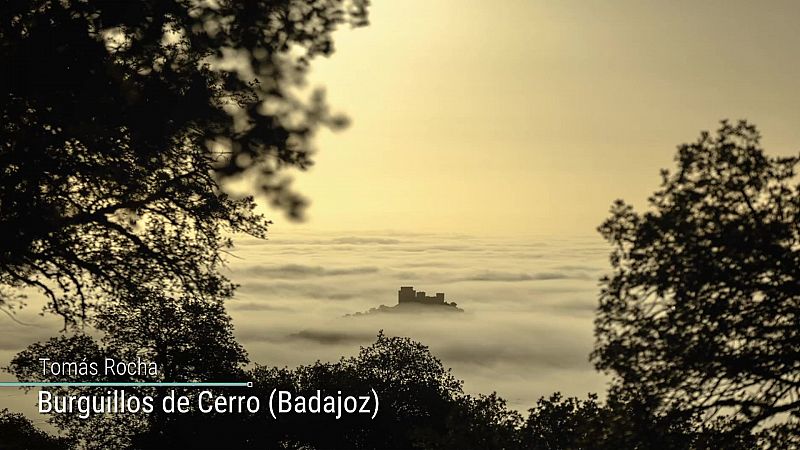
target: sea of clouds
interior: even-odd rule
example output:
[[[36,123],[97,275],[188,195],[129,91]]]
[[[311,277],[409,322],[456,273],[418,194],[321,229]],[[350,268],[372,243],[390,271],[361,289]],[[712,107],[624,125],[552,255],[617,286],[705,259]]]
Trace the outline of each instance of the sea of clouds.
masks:
[[[608,379],[595,371],[588,358],[593,345],[593,323],[598,291],[598,280],[608,269],[608,246],[598,235],[581,238],[493,239],[462,235],[380,233],[332,234],[294,233],[290,236],[274,235],[267,241],[241,240],[230,263],[230,277],[241,286],[227,308],[234,319],[236,335],[245,345],[253,362],[288,367],[320,360],[335,360],[373,342],[380,329],[388,335],[407,336],[426,344],[458,378],[465,380],[465,390],[472,393],[497,391],[519,410],[527,410],[540,397],[556,391],[577,396],[604,391]],[[413,286],[428,293],[445,292],[465,313],[380,314],[352,317],[346,315],[383,305],[396,305],[399,286]]]
[[[608,378],[595,371],[588,358],[593,345],[593,321],[598,292],[598,280],[608,269],[608,245],[598,236],[566,238],[483,238],[475,236],[386,232],[342,234],[294,231],[290,233],[273,233],[268,240],[238,239],[228,265],[228,276],[241,286],[228,305],[238,339],[244,344],[253,363],[290,367],[357,354],[359,347],[371,344],[380,329],[388,335],[406,336],[424,343],[462,381],[468,393],[498,392],[513,407],[525,412],[540,397],[559,391],[566,395],[584,397],[588,392],[604,392]],[[26,326],[4,318],[0,338],[0,365],[5,366],[13,355],[31,343],[56,335],[62,323],[51,315],[39,316],[40,302],[33,296],[28,307],[15,316]],[[422,291],[446,293],[447,301],[456,301],[464,313],[382,314],[344,317],[382,305],[396,305],[399,286],[413,286]],[[0,392],[0,406],[32,414],[36,396],[9,389]],[[0,373],[0,380],[12,380],[8,373]],[[44,418],[31,416],[39,424]]]

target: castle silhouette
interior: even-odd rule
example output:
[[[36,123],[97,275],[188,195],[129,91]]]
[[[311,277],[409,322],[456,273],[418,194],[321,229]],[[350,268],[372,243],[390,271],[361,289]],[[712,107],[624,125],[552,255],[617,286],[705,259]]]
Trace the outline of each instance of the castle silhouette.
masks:
[[[393,306],[382,305],[364,312],[357,312],[352,314],[348,314],[344,317],[353,316],[359,316],[378,313],[404,313],[415,313],[427,311],[446,311],[463,312],[462,308],[458,308],[456,302],[445,302],[445,293],[436,293],[435,296],[427,296],[425,291],[421,291],[417,292],[412,286],[402,286],[398,292],[398,304]]]
[[[425,291],[415,291],[414,286],[402,286],[398,292],[398,304],[416,303],[430,305],[440,305],[457,306],[454,302],[449,303],[445,302],[445,293],[436,293],[435,296],[427,296]]]

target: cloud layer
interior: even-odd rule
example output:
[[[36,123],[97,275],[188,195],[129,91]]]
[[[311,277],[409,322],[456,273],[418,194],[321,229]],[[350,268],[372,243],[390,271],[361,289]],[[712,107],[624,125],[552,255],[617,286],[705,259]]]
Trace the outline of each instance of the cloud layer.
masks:
[[[607,268],[607,248],[599,238],[517,241],[458,236],[377,233],[363,236],[296,234],[285,238],[276,234],[267,241],[244,239],[236,243],[235,257],[230,259],[229,276],[241,286],[228,305],[238,339],[243,343],[254,363],[281,366],[295,366],[357,353],[359,347],[371,344],[380,329],[391,335],[409,336],[426,344],[464,382],[467,392],[497,392],[522,411],[532,406],[538,398],[558,390],[570,396],[604,391],[606,378],[595,371],[587,358],[593,346],[592,325],[598,289],[597,280]],[[37,317],[41,301],[34,296],[20,318],[33,326],[5,323],[0,346],[0,365],[6,365],[12,356],[30,343],[56,335],[61,325],[53,316]],[[382,305],[395,305],[399,286],[410,285],[429,293],[445,291],[448,301],[455,301],[466,312],[455,314],[378,314],[354,317],[343,316]],[[10,391],[2,404],[23,410],[30,409],[36,398]]]
[[[606,378],[596,372],[587,358],[593,346],[592,325],[598,289],[597,280],[607,268],[608,250],[600,238],[520,240],[483,239],[469,236],[375,234],[362,236],[312,235],[283,239],[277,235],[267,242],[241,245],[231,265],[231,278],[242,286],[235,300],[229,304],[239,338],[244,342],[253,361],[264,364],[292,366],[357,353],[359,346],[369,345],[380,329],[391,335],[409,336],[424,343],[464,382],[470,392],[498,392],[522,411],[533,405],[538,397],[559,391],[572,396],[604,391]],[[409,284],[427,292],[443,292],[467,312],[460,314],[380,314],[352,317],[342,316],[379,306],[396,304],[398,287]]]

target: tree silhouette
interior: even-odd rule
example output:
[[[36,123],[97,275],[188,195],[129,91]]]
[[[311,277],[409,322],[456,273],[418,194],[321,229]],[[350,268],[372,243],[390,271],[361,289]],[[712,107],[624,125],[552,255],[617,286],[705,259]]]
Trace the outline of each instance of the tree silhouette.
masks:
[[[0,56],[5,68],[0,74],[0,244],[0,285],[15,289],[0,291],[0,302],[9,303],[16,288],[35,288],[48,295],[50,308],[71,322],[83,317],[98,300],[127,291],[137,293],[142,280],[157,280],[161,289],[215,298],[231,287],[217,272],[221,252],[231,244],[222,231],[242,232],[263,238],[267,221],[253,212],[253,197],[234,198],[225,194],[224,181],[252,173],[261,191],[293,216],[300,216],[303,200],[289,190],[281,171],[287,167],[305,168],[311,164],[311,137],[318,126],[342,127],[344,119],[329,113],[320,90],[307,100],[296,94],[312,57],[333,53],[331,34],[341,24],[365,25],[367,0],[142,1],[136,2],[57,0],[10,0],[0,5]]]
[[[234,339],[229,316],[225,313],[222,300],[212,301],[193,298],[168,299],[155,292],[138,302],[127,299],[104,302],[99,313],[90,318],[91,324],[101,333],[99,338],[83,334],[61,335],[42,343],[33,344],[13,358],[8,370],[22,381],[85,381],[85,377],[78,375],[44,375],[39,358],[45,355],[54,361],[96,362],[102,371],[105,357],[119,361],[135,361],[139,358],[158,364],[159,370],[156,377],[142,375],[132,376],[94,375],[91,380],[102,382],[195,382],[245,379],[246,374],[243,368],[248,359],[241,345]],[[159,407],[149,414],[94,414],[85,419],[76,414],[51,414],[48,420],[85,449],[126,448],[142,436],[160,437],[171,432],[171,428],[180,426],[190,421],[183,417],[163,413]],[[47,388],[54,395],[89,395],[102,398],[110,389],[93,387]],[[148,395],[154,398],[154,404],[158,405],[167,390],[163,388],[134,388],[125,391],[141,396]],[[175,388],[179,396],[196,393]],[[225,424],[216,416],[212,416],[217,420],[216,429]]]
[[[200,323],[178,320],[180,337],[173,340],[166,354],[154,354],[160,346],[153,343],[142,347],[141,353],[150,359],[168,361],[163,373],[170,372],[171,380],[203,381],[225,379],[251,380],[255,385],[245,393],[266,400],[274,387],[311,397],[318,389],[328,393],[344,392],[363,396],[374,387],[381,399],[381,411],[374,421],[365,415],[336,417],[328,415],[300,414],[281,415],[276,423],[265,410],[258,414],[205,414],[195,411],[183,414],[130,414],[96,415],[83,419],[73,414],[52,414],[50,421],[72,440],[89,449],[109,448],[154,449],[176,446],[187,448],[364,448],[431,448],[428,442],[448,442],[456,438],[466,442],[492,442],[493,437],[478,432],[497,429],[496,418],[508,413],[502,400],[492,396],[489,402],[464,396],[460,384],[423,345],[406,338],[385,337],[381,332],[374,344],[361,349],[358,355],[332,363],[317,363],[292,369],[259,366],[248,373],[242,372],[240,364],[232,364],[231,348],[239,348],[213,336],[230,329],[226,322]],[[130,309],[120,316],[127,320],[114,320],[121,315],[108,316],[115,322],[115,337],[104,337],[100,342],[87,335],[62,336],[31,346],[13,359],[10,371],[20,379],[27,381],[55,381],[42,375],[38,356],[45,354],[56,360],[79,361],[99,361],[106,356],[124,358],[143,345],[142,337],[133,332],[140,327],[139,322],[153,316],[165,317],[175,315],[169,308],[187,303],[156,301],[134,311],[126,301],[119,305]],[[95,388],[52,389],[55,394],[102,395],[106,390]],[[465,432],[448,436],[449,424],[455,416],[472,418],[459,424]],[[135,391],[140,395],[158,395],[157,388],[140,388]],[[99,381],[143,381],[129,377],[113,378],[95,377]],[[203,318],[208,312],[190,311],[185,317]],[[494,414],[487,414],[489,404],[495,405]],[[81,378],[60,376],[60,380],[77,380]],[[168,310],[156,314],[151,311],[159,308]],[[507,433],[516,433],[515,429],[506,427]],[[491,446],[470,448],[502,448]],[[195,390],[185,395],[195,396]],[[229,394],[241,395],[240,390]]]
[[[0,412],[0,444],[4,450],[63,450],[69,448],[73,443],[67,439],[54,437],[47,434],[39,430],[26,418],[21,414],[12,413],[3,408]]]
[[[445,418],[444,430],[436,433],[422,433],[419,439],[419,448],[432,449],[455,449],[470,450],[493,449],[524,449],[521,427],[523,422],[521,414],[515,410],[508,408],[506,401],[495,393],[485,395],[481,394],[477,396],[463,395],[456,396],[448,413]]]
[[[344,448],[351,449],[395,449],[426,448],[421,444],[425,436],[442,434],[445,430],[445,420],[455,405],[454,400],[462,395],[461,381],[457,380],[425,346],[408,338],[388,337],[381,332],[372,345],[361,348],[358,355],[332,363],[319,363],[299,367],[293,370],[259,367],[252,374],[256,391],[265,397],[276,387],[307,396],[314,394],[318,389],[331,393],[339,391],[361,395],[368,394],[372,388],[378,393],[381,405],[379,413],[373,421],[368,415],[349,415],[338,420],[329,415],[292,414],[280,416],[278,422],[267,422],[265,427],[277,431],[276,440],[300,448],[305,446],[318,449]]]
[[[281,414],[276,421],[265,411],[255,414],[201,413],[195,410],[182,414],[132,414],[94,415],[85,420],[69,414],[54,415],[50,421],[67,436],[57,443],[64,449],[75,443],[86,449],[118,448],[135,449],[187,448],[204,449],[230,448],[343,449],[371,449],[548,450],[644,448],[754,449],[755,437],[746,430],[733,433],[727,421],[696,427],[696,413],[678,417],[658,411],[659,399],[648,395],[631,395],[626,391],[612,391],[604,404],[591,395],[586,401],[555,395],[539,401],[525,420],[496,394],[472,396],[464,394],[461,384],[424,345],[407,338],[388,337],[380,333],[374,343],[361,349],[357,355],[329,363],[320,362],[291,369],[259,366],[243,374],[241,366],[217,365],[227,376],[255,383],[244,393],[266,400],[274,388],[310,397],[320,390],[325,394],[344,393],[359,395],[375,388],[382,402],[375,420],[365,415],[344,415],[338,419],[328,414]],[[87,335],[63,336],[30,347],[15,358],[11,370],[22,380],[51,381],[41,376],[38,355],[45,353],[59,359],[95,360],[105,355],[123,355],[139,341],[123,345],[119,340],[99,342]],[[204,371],[195,368],[199,362],[206,362],[213,373],[215,356],[230,352],[223,346],[215,348],[206,345],[200,331],[183,333],[182,344],[171,351],[185,357],[168,359],[176,364],[170,368],[178,379],[204,380]],[[19,442],[35,444],[39,432],[32,429]],[[137,389],[138,394],[158,395],[157,388]],[[83,388],[71,394],[102,394],[95,389]],[[218,389],[216,394],[241,395],[242,391]],[[158,305],[172,305],[180,303],[153,301]],[[197,391],[183,393],[192,397]]]
[[[729,413],[746,429],[767,422],[800,419],[800,327],[796,324],[800,311],[800,193],[795,176],[799,157],[774,158],[764,154],[756,127],[743,121],[733,125],[724,121],[715,135],[704,132],[696,142],[678,147],[676,172],[663,171],[661,187],[649,199],[649,210],[638,214],[630,205],[618,200],[599,230],[614,247],[611,256],[612,274],[604,278],[596,327],[597,345],[593,356],[599,368],[614,372],[622,384],[663,397],[665,409],[706,412],[706,417]]]
[[[659,399],[641,391],[631,396],[629,392],[612,389],[605,403],[599,402],[596,395],[591,395],[585,400],[574,398],[564,398],[558,392],[547,398],[541,398],[531,410],[521,430],[522,448],[533,450],[559,450],[582,449],[612,450],[621,449],[729,449],[747,450],[757,448],[757,438],[746,430],[737,432],[730,429],[730,423],[724,420],[718,420],[705,426],[698,426],[695,414],[676,415],[658,412]]]
[[[85,381],[85,377],[64,374],[57,376],[42,374],[42,364],[38,359],[45,355],[54,361],[95,362],[102,370],[105,357],[118,359],[119,355],[107,348],[90,336],[83,334],[69,335],[62,335],[52,338],[45,342],[33,344],[15,356],[7,370],[21,380],[31,382],[74,382]],[[77,414],[59,413],[50,415],[47,420],[81,448],[89,450],[119,447],[125,448],[130,443],[130,436],[147,428],[147,418],[142,416],[131,414],[119,414],[109,415],[95,414],[83,419]],[[80,395],[91,395],[101,398],[109,391],[105,388],[85,387],[73,388],[53,387],[47,389],[53,396]],[[139,381],[126,376],[116,377],[99,375],[91,377],[93,381],[104,382],[120,382]],[[145,395],[153,390],[137,390]]]

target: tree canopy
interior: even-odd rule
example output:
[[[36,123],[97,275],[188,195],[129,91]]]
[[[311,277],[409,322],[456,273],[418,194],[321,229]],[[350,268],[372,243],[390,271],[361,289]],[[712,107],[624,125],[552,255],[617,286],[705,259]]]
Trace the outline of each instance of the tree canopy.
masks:
[[[63,450],[71,447],[74,443],[65,438],[54,437],[47,434],[36,428],[33,423],[21,414],[9,412],[7,409],[1,409],[0,414],[0,442],[4,449],[15,450]]]
[[[245,174],[254,176],[260,191],[295,217],[302,213],[303,200],[289,189],[282,171],[287,167],[306,168],[311,164],[311,136],[319,126],[341,127],[345,119],[328,112],[321,90],[306,98],[300,94],[310,58],[333,53],[332,32],[343,24],[365,25],[367,0],[255,0],[251,1],[153,0],[138,2],[68,0],[11,0],[0,5],[0,57],[6,69],[0,72],[0,269],[1,302],[8,304],[19,288],[35,288],[47,294],[50,308],[71,322],[84,317],[97,300],[126,291],[135,292],[142,286],[176,292],[213,297],[226,295],[231,286],[218,272],[221,251],[231,245],[222,232],[242,232],[263,238],[268,221],[253,212],[253,197],[236,198],[225,193],[225,181]]]
[[[93,363],[102,368],[106,357],[119,361],[135,361],[139,358],[158,365],[158,375],[145,374],[125,375],[97,374],[92,377],[93,382],[193,382],[246,379],[244,364],[249,361],[243,347],[234,339],[232,326],[221,299],[210,301],[194,298],[166,299],[155,291],[136,303],[125,299],[104,302],[99,313],[89,318],[93,328],[100,332],[98,337],[86,334],[63,334],[43,342],[32,344],[13,358],[7,370],[21,380],[42,382],[53,381],[86,381],[80,374],[44,374],[39,359],[45,355],[53,361],[69,361]],[[84,449],[129,448],[133,439],[145,435],[160,439],[171,429],[191,421],[163,413],[158,408],[151,414],[95,414],[85,417],[75,414],[53,414],[48,417],[49,421]],[[102,398],[109,389],[100,387],[53,387],[48,390],[55,395],[90,395]],[[135,394],[149,395],[159,401],[166,389],[136,388]]]
[[[661,187],[649,198],[649,209],[640,213],[622,201],[617,201],[599,231],[614,246],[611,260],[613,272],[603,280],[596,326],[597,345],[593,356],[599,368],[613,372],[621,383],[664,398],[664,409],[704,412],[708,418],[722,413],[735,417],[744,428],[788,420],[797,424],[800,412],[800,255],[800,189],[796,179],[799,157],[770,157],[761,149],[759,133],[752,124],[723,122],[716,134],[704,132],[696,142],[678,146],[675,172],[663,171]]]
[[[361,349],[357,355],[334,362],[319,362],[294,368],[258,366],[244,374],[235,370],[230,374],[254,383],[248,394],[267,399],[272,389],[286,390],[308,398],[319,390],[329,394],[339,391],[360,395],[374,388],[381,399],[381,408],[374,420],[364,415],[344,415],[338,419],[329,414],[281,414],[275,421],[266,411],[256,414],[201,413],[96,415],[87,420],[71,415],[54,415],[51,422],[65,433],[60,449],[76,443],[87,449],[103,448],[158,449],[168,447],[199,448],[372,449],[551,450],[643,448],[686,449],[754,449],[758,438],[746,430],[736,432],[723,420],[696,429],[692,415],[678,417],[658,410],[658,398],[646,395],[633,396],[624,391],[614,389],[604,403],[592,395],[586,399],[566,398],[557,393],[539,400],[525,418],[496,394],[472,396],[463,392],[462,385],[425,346],[408,338],[388,337],[380,333],[374,343]],[[56,358],[110,354],[120,351],[119,344],[99,343],[83,334],[33,345],[15,359],[12,370],[21,380],[41,380],[38,361],[32,357],[44,351]],[[212,348],[204,345],[198,332],[184,335],[183,351],[195,349],[195,359],[215,361],[214,355],[227,353],[224,347]],[[184,360],[174,359],[169,369],[182,375],[191,374],[192,363],[183,370]],[[242,393],[230,390],[230,396]]]

